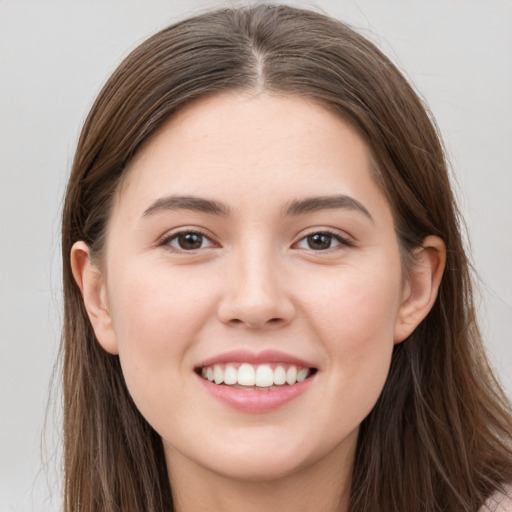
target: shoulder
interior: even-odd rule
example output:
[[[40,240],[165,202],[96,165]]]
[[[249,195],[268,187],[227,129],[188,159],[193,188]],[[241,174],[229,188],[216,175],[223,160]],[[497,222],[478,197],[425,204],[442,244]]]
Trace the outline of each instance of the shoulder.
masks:
[[[512,484],[507,486],[502,490],[505,492],[497,492],[489,498],[479,512],[512,512]]]

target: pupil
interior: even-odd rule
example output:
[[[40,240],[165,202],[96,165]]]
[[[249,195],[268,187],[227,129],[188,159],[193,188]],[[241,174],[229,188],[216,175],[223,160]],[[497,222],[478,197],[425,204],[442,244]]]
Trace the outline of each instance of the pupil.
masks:
[[[180,248],[185,249],[197,249],[201,247],[202,243],[202,235],[194,233],[185,233],[187,234],[180,235],[178,239],[179,244]]]
[[[317,234],[311,235],[307,237],[309,247],[312,249],[329,249],[330,247],[332,238],[331,235],[318,233]]]

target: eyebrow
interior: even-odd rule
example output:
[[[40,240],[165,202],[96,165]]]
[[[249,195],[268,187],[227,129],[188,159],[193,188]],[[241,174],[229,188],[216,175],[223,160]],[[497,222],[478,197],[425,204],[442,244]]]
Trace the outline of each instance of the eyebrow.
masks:
[[[166,196],[158,199],[143,212],[143,218],[160,211],[177,210],[181,209],[220,216],[228,216],[231,211],[228,206],[220,202],[192,196]]]
[[[373,222],[373,218],[367,209],[358,201],[352,197],[345,195],[337,195],[335,196],[320,196],[294,200],[287,203],[283,209],[283,216],[296,216],[328,209],[343,209],[357,211],[363,214]],[[179,210],[187,210],[219,216],[229,216],[232,211],[229,206],[221,202],[193,196],[180,196],[172,195],[163,197],[158,199],[144,211],[142,216],[146,217],[160,211]]]
[[[307,198],[302,200],[293,200],[285,205],[284,212],[285,215],[301,215],[328,209],[343,209],[357,211],[363,214],[373,222],[374,220],[368,210],[358,201],[352,197],[345,195],[337,195],[335,196],[323,196]]]

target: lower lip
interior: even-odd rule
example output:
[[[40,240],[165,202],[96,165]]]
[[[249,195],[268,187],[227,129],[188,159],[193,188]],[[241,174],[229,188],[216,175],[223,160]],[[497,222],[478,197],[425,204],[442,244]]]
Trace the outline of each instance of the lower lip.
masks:
[[[261,413],[273,411],[283,406],[298,397],[305,392],[316,376],[312,376],[299,383],[289,386],[284,386],[280,388],[271,389],[267,391],[247,390],[243,390],[231,387],[227,385],[217,385],[199,376],[197,376],[201,384],[209,394],[222,403],[240,411],[250,413]]]

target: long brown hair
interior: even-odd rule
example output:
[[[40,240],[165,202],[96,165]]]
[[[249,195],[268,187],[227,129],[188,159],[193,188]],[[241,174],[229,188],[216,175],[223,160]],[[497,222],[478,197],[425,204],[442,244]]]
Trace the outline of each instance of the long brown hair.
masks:
[[[395,347],[389,376],[376,406],[361,425],[353,471],[350,511],[475,512],[488,496],[512,479],[511,408],[489,369],[476,323],[469,266],[461,238],[459,218],[450,185],[444,153],[437,130],[426,108],[394,65],[372,44],[344,24],[320,14],[290,7],[261,5],[256,7],[211,11],[176,24],[152,36],[126,58],[105,85],[86,120],[75,155],[63,213],[62,241],[65,303],[63,346],[65,511],[173,511],[171,490],[160,437],[138,412],[127,391],[117,356],[106,353],[97,343],[70,268],[71,244],[83,239],[100,258],[114,194],[129,161],[168,118],[195,99],[224,91],[259,90],[304,96],[327,106],[357,128],[373,153],[375,177],[390,202],[404,259],[429,235],[441,236],[447,246],[447,264],[437,300],[428,316],[408,339]]]

